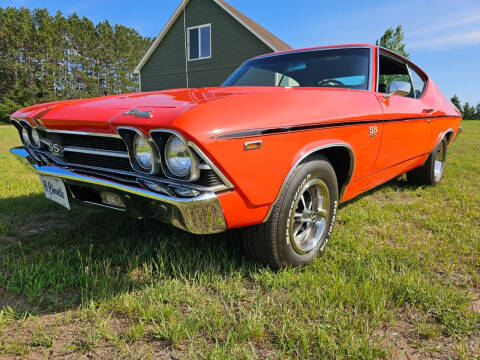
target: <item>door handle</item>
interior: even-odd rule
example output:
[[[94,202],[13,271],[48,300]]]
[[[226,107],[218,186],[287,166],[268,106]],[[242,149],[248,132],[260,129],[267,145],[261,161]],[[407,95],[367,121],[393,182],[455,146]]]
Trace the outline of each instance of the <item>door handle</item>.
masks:
[[[427,108],[422,109],[422,112],[425,113],[431,113],[435,111],[435,109],[426,107]]]

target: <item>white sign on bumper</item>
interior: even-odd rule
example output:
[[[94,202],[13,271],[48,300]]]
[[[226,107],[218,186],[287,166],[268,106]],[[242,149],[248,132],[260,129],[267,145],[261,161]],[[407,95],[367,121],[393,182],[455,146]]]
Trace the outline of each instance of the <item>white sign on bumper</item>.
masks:
[[[70,206],[68,197],[66,189],[63,181],[57,178],[41,175],[39,175],[45,192],[46,198],[51,200],[61,205],[70,210]]]

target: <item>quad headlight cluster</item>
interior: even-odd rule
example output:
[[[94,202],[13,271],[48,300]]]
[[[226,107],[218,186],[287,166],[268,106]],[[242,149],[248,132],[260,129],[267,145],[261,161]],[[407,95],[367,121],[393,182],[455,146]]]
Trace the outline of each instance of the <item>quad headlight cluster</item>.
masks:
[[[21,137],[21,139],[24,145],[31,146],[35,148],[42,148],[42,143],[41,136],[37,129],[33,128],[25,121],[14,121],[13,123],[19,132]]]
[[[178,180],[187,181],[196,181],[200,176],[200,170],[198,169],[199,157],[190,147],[186,141],[178,134],[170,131],[152,131],[150,139],[137,129],[120,127],[117,130],[120,136],[123,138],[127,145],[132,166],[136,171],[153,175],[159,173],[161,169],[166,177]]]

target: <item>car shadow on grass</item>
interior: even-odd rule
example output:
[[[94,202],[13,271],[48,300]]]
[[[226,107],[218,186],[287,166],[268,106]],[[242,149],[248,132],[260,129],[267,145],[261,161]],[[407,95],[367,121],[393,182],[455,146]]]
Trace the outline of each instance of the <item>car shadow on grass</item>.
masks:
[[[238,276],[248,278],[264,268],[245,257],[238,230],[232,230],[222,234],[203,236],[193,235],[151,219],[139,220],[112,210],[97,210],[74,205],[71,212],[44,199],[42,194],[14,198],[0,199],[0,298],[2,307],[10,306],[20,311],[34,314],[64,311],[92,302],[104,301],[124,293],[135,291],[168,280],[206,282]],[[343,204],[342,207],[389,188],[396,190],[415,189],[402,179],[395,179]]]
[[[169,279],[177,279],[181,281],[210,281],[239,275],[248,277],[250,273],[262,268],[245,258],[237,230],[222,234],[205,236],[195,236],[151,219],[137,220],[125,214],[109,210],[95,210],[75,205],[70,212],[44,199],[42,195],[31,195],[16,198],[0,199],[0,290],[0,303],[4,308],[9,306],[18,311],[34,314],[52,313],[73,309],[91,302],[104,301],[124,293],[138,290]]]

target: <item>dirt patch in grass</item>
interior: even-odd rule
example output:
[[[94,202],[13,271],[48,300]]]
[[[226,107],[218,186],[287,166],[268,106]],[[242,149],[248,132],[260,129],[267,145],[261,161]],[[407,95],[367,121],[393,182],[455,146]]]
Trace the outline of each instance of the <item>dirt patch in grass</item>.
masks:
[[[476,289],[476,291],[472,292],[471,295],[472,300],[471,305],[471,310],[472,312],[477,314],[480,315],[480,289]]]
[[[179,347],[178,351],[180,355],[176,355],[177,349],[173,349],[167,343],[151,337],[148,332],[135,342],[129,341],[125,334],[132,324],[131,320],[113,315],[107,317],[100,320],[92,313],[81,311],[73,310],[61,313],[37,316],[14,320],[2,329],[0,333],[0,360],[7,359],[21,359],[25,358],[32,359],[58,358],[67,359],[118,359],[122,358],[137,359],[147,358],[162,359],[173,359],[182,358],[188,353],[188,348],[183,349]]]
[[[381,330],[375,338],[379,339],[382,346],[388,351],[391,358],[396,359],[418,360],[422,359],[443,359],[448,360],[453,359],[474,358],[480,354],[480,336],[454,337],[445,336],[442,332],[442,328],[428,315],[422,313],[415,309],[408,307],[404,307],[399,313],[396,320],[391,326]]]
[[[57,211],[53,212],[50,212],[46,214],[37,216],[33,218],[28,219],[28,221],[22,220],[16,221],[17,224],[18,234],[20,237],[31,236],[36,236],[41,235],[50,231],[56,228],[65,227],[69,223],[74,221],[74,219],[67,219],[68,215],[65,211]]]
[[[0,311],[7,308],[12,308],[17,312],[23,312],[27,310],[28,306],[27,300],[20,296],[16,296],[11,294],[7,294],[6,292],[1,289],[0,290]]]

